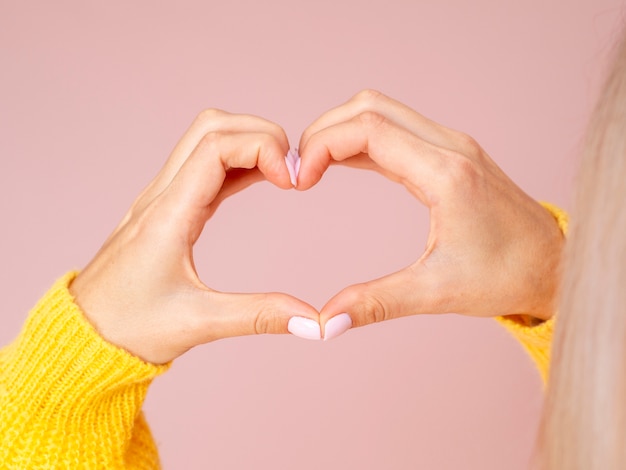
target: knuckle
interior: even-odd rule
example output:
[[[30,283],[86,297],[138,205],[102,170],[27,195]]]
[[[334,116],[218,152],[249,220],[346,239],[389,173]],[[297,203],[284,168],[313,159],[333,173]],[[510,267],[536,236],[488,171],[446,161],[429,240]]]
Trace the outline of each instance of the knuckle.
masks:
[[[272,133],[280,139],[286,142],[288,141],[288,138],[286,133],[282,126],[279,125],[275,123],[271,123]]]
[[[253,151],[243,159],[240,163],[243,167],[250,169],[260,165],[263,166],[271,163],[275,158],[283,153],[275,138],[273,136],[266,134],[260,134],[257,139]]]
[[[365,89],[360,91],[354,96],[352,100],[362,105],[366,108],[370,108],[380,99],[385,96],[381,92],[371,89]]]
[[[450,190],[457,191],[461,188],[467,188],[475,186],[481,178],[481,170],[476,162],[463,154],[456,152],[451,152],[446,157],[445,172],[441,173]]]
[[[281,320],[276,314],[276,309],[268,294],[259,294],[257,299],[255,313],[253,320],[253,330],[254,334],[259,334],[278,333],[285,329],[282,325]]]
[[[457,138],[460,151],[465,154],[471,157],[477,157],[482,153],[482,149],[478,142],[471,136],[465,133],[458,133]]]
[[[216,131],[212,131],[207,133],[202,137],[201,142],[202,146],[206,148],[207,150],[212,151],[218,149],[222,138],[222,133]]]
[[[218,109],[213,108],[209,108],[202,111],[198,114],[194,122],[198,124],[203,124],[209,122],[219,119],[224,113],[224,112]]]
[[[390,318],[390,317],[384,303],[379,299],[375,296],[371,295],[366,295],[363,300],[363,310],[364,316],[370,320],[370,323],[382,322]]]
[[[368,110],[360,113],[357,117],[360,123],[370,130],[374,130],[382,125],[386,122],[386,117],[383,115],[375,111]]]
[[[275,137],[273,135],[265,133],[261,133],[258,137],[258,143],[261,148],[272,148],[272,146],[276,146],[277,142]]]
[[[348,295],[351,300],[351,305],[358,305],[356,313],[360,326],[384,321],[391,318],[389,311],[384,302],[374,293],[368,291],[366,285],[361,286],[356,286],[349,291]]]

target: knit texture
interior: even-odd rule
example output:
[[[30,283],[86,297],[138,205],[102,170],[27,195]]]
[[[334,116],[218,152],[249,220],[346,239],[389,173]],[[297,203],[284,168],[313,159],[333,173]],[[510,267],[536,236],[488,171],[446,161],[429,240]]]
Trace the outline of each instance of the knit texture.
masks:
[[[524,315],[512,315],[508,316],[497,317],[496,320],[501,324],[519,341],[535,363],[539,370],[545,386],[547,382],[549,370],[551,343],[556,320],[556,314],[548,321],[538,323],[531,317]],[[549,203],[541,202],[542,206],[548,210],[553,216],[564,235],[567,235],[568,223],[568,217],[566,212],[559,208]]]
[[[155,469],[160,467],[157,450],[141,409],[148,388],[153,378],[167,370],[168,365],[152,365],[103,340],[84,317],[67,289],[76,273],[70,273],[59,280],[31,311],[23,330],[15,341],[0,351],[0,469]]]

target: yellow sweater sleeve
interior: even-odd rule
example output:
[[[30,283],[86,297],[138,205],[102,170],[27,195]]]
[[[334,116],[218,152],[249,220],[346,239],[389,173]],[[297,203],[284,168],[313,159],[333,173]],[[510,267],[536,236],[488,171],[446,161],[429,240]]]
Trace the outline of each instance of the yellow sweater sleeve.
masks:
[[[552,337],[556,320],[556,315],[548,321],[542,322],[537,322],[531,317],[523,315],[500,316],[495,319],[501,324],[519,341],[535,363],[540,373],[545,384],[548,378]],[[552,214],[564,235],[567,234],[568,220],[566,212],[559,208],[549,203],[540,203]]]
[[[70,273],[59,280],[31,311],[22,332],[14,342],[0,350],[0,469],[151,469],[160,468],[157,450],[141,409],[148,388],[153,378],[167,370],[168,365],[159,366],[147,363],[102,339],[83,315],[68,291],[68,286],[76,274]]]
[[[498,322],[504,326],[519,341],[535,363],[540,373],[545,384],[547,381],[549,369],[550,355],[550,351],[555,319],[553,318],[534,326],[521,316],[503,316],[497,318]]]

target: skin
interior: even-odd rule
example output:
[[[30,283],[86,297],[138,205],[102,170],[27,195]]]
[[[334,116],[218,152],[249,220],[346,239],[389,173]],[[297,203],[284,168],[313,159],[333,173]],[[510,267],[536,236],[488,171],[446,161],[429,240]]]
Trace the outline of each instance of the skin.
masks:
[[[428,119],[404,105],[376,91],[366,90],[359,93],[346,103],[325,113],[306,129],[300,141],[301,168],[297,189],[306,190],[316,184],[330,165],[334,163],[374,170],[386,177],[405,186],[410,193],[430,210],[430,229],[425,251],[416,250],[416,261],[406,268],[382,278],[351,286],[339,292],[321,309],[321,326],[338,313],[347,312],[352,319],[353,327],[409,315],[453,312],[466,315],[485,317],[518,314],[547,320],[555,313],[563,237],[552,215],[518,187],[471,137],[444,127]]]
[[[200,114],[177,145],[161,171],[136,200],[125,217],[94,258],[71,284],[70,291],[87,317],[104,338],[148,362],[166,364],[196,345],[232,336],[266,333],[287,333],[288,320],[294,315],[319,321],[319,314],[313,307],[289,295],[277,293],[239,294],[218,292],[203,284],[194,266],[192,249],[206,223],[223,200],[254,183],[265,179],[283,189],[292,188],[284,161],[289,145],[284,132],[278,125],[254,116],[236,115],[217,110],[207,110]]]
[[[315,185],[332,163],[373,170],[402,185],[430,210],[431,225],[427,245],[422,254],[416,247],[416,262],[402,270],[376,280],[344,288],[319,311],[290,295],[278,293],[240,294],[217,292],[201,282],[194,266],[192,249],[206,223],[224,199],[264,178],[282,189],[292,188],[284,159],[290,146],[282,128],[259,117],[209,110],[200,114],[175,148],[162,170],[134,202],[131,209],[87,267],[80,273],[69,288],[79,306],[104,338],[149,362],[166,364],[195,346],[225,337],[264,333],[287,333],[288,320],[294,315],[318,321],[323,329],[327,321],[339,313],[349,313],[354,327],[408,315],[451,312],[484,317],[506,314],[523,314],[546,320],[555,310],[563,237],[552,216],[514,184],[472,138],[428,120],[403,104],[369,89],[322,115],[304,131],[300,141],[301,168],[296,189],[305,191]]]

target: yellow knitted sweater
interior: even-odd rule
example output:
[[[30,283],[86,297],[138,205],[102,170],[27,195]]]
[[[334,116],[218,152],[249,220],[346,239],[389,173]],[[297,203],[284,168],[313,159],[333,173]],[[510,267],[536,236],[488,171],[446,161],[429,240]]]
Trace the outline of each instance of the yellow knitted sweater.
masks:
[[[73,272],[59,280],[31,311],[23,330],[14,342],[0,351],[0,469],[159,469],[158,453],[141,409],[148,388],[153,378],[165,371],[168,367],[148,364],[103,340],[85,318],[75,303],[67,288],[74,276]]]
[[[148,388],[153,378],[166,371],[168,367],[149,364],[102,339],[83,315],[67,289],[75,273],[70,273],[59,280],[31,311],[23,330],[15,341],[0,351],[0,469],[159,469],[158,453],[141,409]],[[500,317],[499,321],[521,342],[531,355],[545,379],[549,360],[549,348],[554,320],[534,326],[525,323],[525,318]],[[563,213],[548,205],[563,230],[566,223]]]

